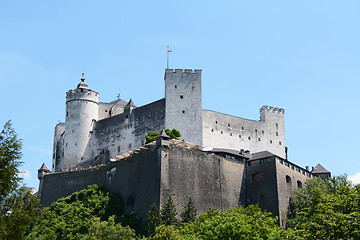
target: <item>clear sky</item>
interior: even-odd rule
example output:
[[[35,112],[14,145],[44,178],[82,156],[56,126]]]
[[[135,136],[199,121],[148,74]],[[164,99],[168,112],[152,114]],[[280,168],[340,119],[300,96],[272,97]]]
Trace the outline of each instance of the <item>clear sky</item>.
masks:
[[[285,129],[289,160],[302,166],[315,166],[318,162],[335,175],[345,174],[352,176],[360,171],[359,143],[360,95],[360,1],[307,0],[303,1],[250,0],[246,1],[26,1],[1,1],[0,7],[0,125],[11,119],[19,137],[23,139],[23,169],[30,173],[25,176],[25,182],[28,186],[38,188],[37,171],[44,162],[50,169],[52,155],[54,128],[58,121],[65,121],[65,92],[76,87],[83,71],[90,88],[99,92],[101,101],[113,101],[120,92],[122,99],[127,101],[132,98],[137,107],[164,97],[164,70],[166,66],[166,45],[174,49],[170,56],[170,68],[183,68],[202,69],[202,84],[203,108],[255,120],[259,120],[259,109],[263,104],[285,108]]]

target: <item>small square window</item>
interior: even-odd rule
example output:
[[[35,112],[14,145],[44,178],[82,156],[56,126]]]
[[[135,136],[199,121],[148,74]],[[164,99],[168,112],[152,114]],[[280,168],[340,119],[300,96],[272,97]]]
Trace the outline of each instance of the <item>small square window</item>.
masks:
[[[234,134],[230,133],[230,137],[231,136]]]
[[[177,86],[177,85],[175,85],[174,87],[176,90]]]
[[[257,133],[257,129],[255,129],[256,134]]]
[[[264,130],[262,130],[262,134],[264,134]]]
[[[124,116],[127,118],[125,119],[128,119],[128,115]]]
[[[214,129],[211,129],[211,132],[214,132]]]
[[[258,137],[258,141],[261,141],[260,137],[259,139]]]
[[[278,132],[276,132],[276,136],[278,136]]]
[[[239,135],[239,138],[241,138],[241,135]]]
[[[281,141],[279,141],[279,145],[282,145]]]
[[[182,110],[183,115],[185,112],[185,110]]]
[[[130,142],[128,146],[130,149],[132,146],[132,144]]]
[[[270,144],[272,144],[272,140],[270,140]]]
[[[230,127],[230,123],[228,123],[228,127]]]
[[[218,121],[216,119],[215,123],[218,124]]]
[[[244,127],[242,127],[241,130],[244,130]]]
[[[182,95],[180,95],[180,99],[183,99],[185,97]]]
[[[251,137],[249,135],[248,140],[251,140]]]
[[[223,131],[221,131],[221,134],[223,134]]]

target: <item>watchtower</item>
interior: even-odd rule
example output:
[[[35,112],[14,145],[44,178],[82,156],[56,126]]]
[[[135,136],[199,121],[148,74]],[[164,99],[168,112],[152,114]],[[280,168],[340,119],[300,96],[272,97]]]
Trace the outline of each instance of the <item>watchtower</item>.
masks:
[[[72,167],[80,163],[83,159],[83,155],[89,141],[89,139],[92,133],[94,123],[98,120],[98,116],[99,94],[89,88],[85,81],[84,75],[83,74],[81,80],[76,89],[68,91],[66,94],[66,117],[65,124],[64,147],[64,167]]]
[[[165,127],[170,129],[175,128],[180,131],[182,135],[181,138],[185,139],[188,142],[201,145],[202,143],[202,108],[201,85],[201,70],[183,69],[166,69],[165,74]]]

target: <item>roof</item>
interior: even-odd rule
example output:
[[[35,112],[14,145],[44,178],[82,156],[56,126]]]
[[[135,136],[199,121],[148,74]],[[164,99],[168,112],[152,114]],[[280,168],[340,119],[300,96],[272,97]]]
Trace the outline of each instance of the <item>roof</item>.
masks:
[[[135,107],[137,106],[133,103],[132,99],[130,99],[126,106],[124,108],[131,107]]]
[[[157,136],[157,138],[162,137],[167,139],[171,139],[170,138],[166,133],[164,130],[161,130],[160,134]]]
[[[214,148],[208,152],[217,153],[225,153],[237,156],[246,158],[250,158],[249,155],[250,154],[243,154],[236,150],[229,149],[219,148]]]
[[[278,156],[268,151],[260,151],[262,152],[258,152],[251,154],[251,159],[249,160],[256,160],[260,159],[267,158],[275,156],[279,157]]]
[[[38,171],[41,171],[50,172],[50,171],[46,166],[44,162],[41,167]]]
[[[83,77],[82,76],[81,81],[78,85],[77,88],[80,89],[90,90],[88,87],[87,83],[85,83],[85,77]]]
[[[322,165],[318,164],[317,164],[313,170],[310,172],[314,174],[319,173],[330,173],[329,171],[325,169]]]

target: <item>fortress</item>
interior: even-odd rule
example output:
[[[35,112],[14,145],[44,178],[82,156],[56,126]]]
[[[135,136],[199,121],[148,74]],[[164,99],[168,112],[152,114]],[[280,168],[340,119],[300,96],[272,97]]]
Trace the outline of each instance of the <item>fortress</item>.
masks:
[[[94,184],[104,185],[111,190],[119,193],[124,199],[128,210],[138,212],[141,218],[145,218],[150,205],[155,202],[160,208],[171,193],[179,213],[191,196],[200,214],[212,206],[225,211],[228,207],[236,207],[239,203],[244,205],[258,203],[283,221],[294,188],[303,186],[307,178],[317,176],[327,177],[331,174],[320,165],[310,171],[288,161],[285,141],[284,118],[284,109],[266,106],[260,107],[260,121],[251,120],[202,109],[201,84],[201,70],[181,69],[165,69],[165,98],[137,108],[132,100],[126,102],[121,99],[108,103],[99,102],[99,93],[90,89],[83,76],[77,88],[66,93],[66,114],[65,123],[58,123],[55,128],[53,157],[51,173],[44,164],[39,170],[41,202],[46,206],[57,199]],[[156,143],[145,144],[145,138],[148,132],[159,131],[166,128],[179,130],[185,142],[168,139],[165,134],[160,135]]]

